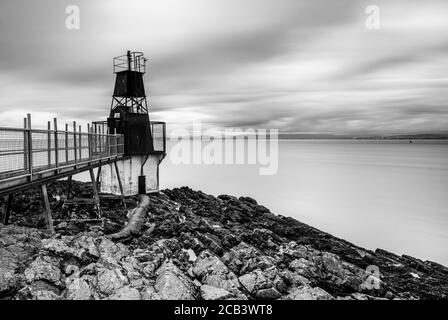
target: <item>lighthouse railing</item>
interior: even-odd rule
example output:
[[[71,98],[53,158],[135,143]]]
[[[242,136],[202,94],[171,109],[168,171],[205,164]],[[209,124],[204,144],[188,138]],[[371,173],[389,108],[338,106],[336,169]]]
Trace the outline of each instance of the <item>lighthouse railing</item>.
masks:
[[[159,153],[166,153],[166,123],[164,122],[156,121],[152,121],[150,122],[151,126],[151,130],[153,143],[154,152]]]

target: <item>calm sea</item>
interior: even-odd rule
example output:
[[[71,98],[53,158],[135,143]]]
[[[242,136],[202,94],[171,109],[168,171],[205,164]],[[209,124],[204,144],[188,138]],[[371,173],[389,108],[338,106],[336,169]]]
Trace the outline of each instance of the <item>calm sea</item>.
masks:
[[[160,188],[172,188],[186,185],[213,195],[226,194],[252,197],[275,213],[293,217],[305,223],[369,249],[382,248],[398,254],[408,254],[424,260],[428,259],[448,265],[448,141],[415,141],[411,144],[406,141],[326,140],[281,140],[278,147],[279,162],[277,175],[259,176],[259,165],[237,165],[173,164],[169,154],[160,167]],[[167,147],[172,148],[172,142]]]

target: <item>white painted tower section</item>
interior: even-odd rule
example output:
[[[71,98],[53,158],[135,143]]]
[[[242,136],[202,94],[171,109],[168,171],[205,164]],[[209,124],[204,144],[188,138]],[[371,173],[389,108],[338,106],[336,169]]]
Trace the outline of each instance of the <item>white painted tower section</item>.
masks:
[[[132,156],[125,160],[117,161],[118,170],[123,188],[124,195],[127,196],[138,195],[138,178],[141,174],[141,166],[147,156]],[[154,155],[149,155],[143,167],[143,173],[146,177],[146,193],[159,190],[159,180],[158,178],[159,164],[162,159],[162,155],[158,154],[152,154]],[[100,177],[100,193],[108,193],[117,195],[121,195],[121,194],[114,163],[102,166]]]

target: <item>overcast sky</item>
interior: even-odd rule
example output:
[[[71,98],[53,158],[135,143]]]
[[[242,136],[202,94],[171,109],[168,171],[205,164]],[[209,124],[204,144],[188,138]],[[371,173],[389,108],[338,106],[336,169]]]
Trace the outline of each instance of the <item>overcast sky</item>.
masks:
[[[44,125],[56,115],[61,122],[76,120],[84,124],[92,120],[103,120],[109,112],[114,80],[112,72],[112,57],[123,54],[128,50],[143,51],[149,60],[149,71],[145,78],[149,99],[151,120],[167,121],[170,129],[191,125],[193,120],[201,120],[206,127],[277,128],[283,132],[346,133],[355,134],[436,132],[448,129],[448,0],[337,0],[162,0],[130,0],[40,1],[1,0],[0,8],[0,126],[20,126],[26,113],[31,112],[35,126]],[[78,5],[81,13],[80,30],[68,30],[65,26],[65,7],[71,4]],[[365,8],[372,3],[380,8],[381,30],[367,30]]]

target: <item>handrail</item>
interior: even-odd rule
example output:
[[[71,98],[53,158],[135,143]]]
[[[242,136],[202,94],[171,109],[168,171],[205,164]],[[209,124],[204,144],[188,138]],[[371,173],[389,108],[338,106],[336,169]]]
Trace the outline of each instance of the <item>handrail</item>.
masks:
[[[85,164],[86,162],[117,157],[124,155],[124,140],[123,135],[114,134],[94,133],[89,125],[87,132],[82,132],[81,127],[77,130],[75,121],[73,124],[73,130],[69,131],[67,125],[65,131],[57,130],[57,118],[54,119],[54,129],[50,129],[50,122],[48,122],[48,129],[31,129],[31,117],[29,114],[24,121],[24,128],[18,128],[0,127],[0,177],[3,176],[8,179],[21,176],[28,176],[31,181],[35,175],[40,173],[54,170],[56,173],[60,170],[69,165],[74,166]]]

